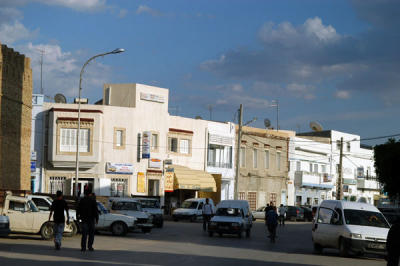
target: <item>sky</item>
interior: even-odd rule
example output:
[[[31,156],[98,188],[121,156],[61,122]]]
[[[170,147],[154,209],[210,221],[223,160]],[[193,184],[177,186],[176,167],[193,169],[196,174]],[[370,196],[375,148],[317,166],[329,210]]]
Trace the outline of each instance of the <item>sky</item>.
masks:
[[[400,1],[394,0],[215,0],[137,0],[0,0],[0,42],[30,57],[33,71],[34,93],[40,93],[40,71],[41,51],[43,51],[43,89],[47,101],[52,101],[56,93],[64,93],[69,103],[78,95],[79,73],[85,61],[94,55],[123,47],[127,52],[98,58],[87,66],[83,77],[82,95],[92,103],[102,98],[103,83],[141,83],[170,89],[170,113],[174,115],[237,122],[237,109],[243,104],[243,122],[258,118],[251,126],[264,128],[264,119],[269,119],[275,128],[277,123],[276,100],[279,104],[279,128],[303,132],[310,131],[310,121],[318,121],[324,128],[357,134],[364,138],[383,136],[400,133],[400,74],[400,35],[398,29],[400,25]],[[364,143],[373,145],[387,140],[381,139]]]

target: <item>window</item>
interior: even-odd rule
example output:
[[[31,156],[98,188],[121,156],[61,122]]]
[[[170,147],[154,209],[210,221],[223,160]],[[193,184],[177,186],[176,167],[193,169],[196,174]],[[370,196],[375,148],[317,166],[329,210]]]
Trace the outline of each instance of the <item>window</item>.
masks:
[[[32,199],[35,204],[39,210],[44,211],[50,211],[50,207],[49,203],[45,200],[41,198],[34,198]]]
[[[325,208],[320,208],[318,213],[318,217],[317,222],[319,223],[326,224],[330,224],[333,213],[333,210]]]
[[[275,193],[270,193],[270,202],[272,202],[275,207],[276,205],[277,194]]]
[[[116,146],[118,147],[122,147],[123,145],[123,130],[116,130]]]
[[[277,158],[276,157],[277,170],[280,171],[281,169],[281,152],[277,152],[276,154]]]
[[[245,152],[246,152],[244,147],[241,147],[240,150],[240,167],[245,167]]]
[[[257,149],[253,149],[253,168],[255,168],[255,170],[258,166],[258,154]]]
[[[371,168],[369,165],[367,168],[367,174],[366,172],[367,179],[371,174]]]
[[[112,178],[111,181],[111,196],[116,197],[122,197],[127,196],[127,192],[128,180],[123,178]]]
[[[248,192],[248,200],[250,207],[250,209],[255,210],[257,206],[257,192]]]
[[[336,142],[336,146],[337,150],[340,150],[341,146],[341,143],[338,139]]]
[[[336,164],[336,173],[339,174],[339,164]]]
[[[158,134],[152,133],[151,138],[151,150],[153,150],[153,151],[158,149]]]
[[[270,161],[269,156],[269,150],[266,150],[265,153],[265,168],[268,169],[269,167],[269,159]]]
[[[309,172],[312,173],[313,171],[313,165],[311,162],[309,165]]]
[[[50,176],[50,180],[49,189],[50,194],[57,194],[55,193],[59,190],[63,192],[65,192],[64,188],[65,190],[66,177],[58,176]]]
[[[10,210],[19,211],[25,211],[25,204],[23,202],[11,201],[9,203],[9,208]]]
[[[299,205],[297,206],[302,205],[302,196],[296,196],[296,205]]]
[[[322,166],[322,173],[326,173],[326,165],[322,165],[321,168]]]
[[[76,141],[77,129],[75,128],[61,128],[60,131],[60,151],[63,152],[76,152]],[[88,129],[82,128],[81,130],[80,128],[79,150],[81,152],[89,152],[90,150],[90,129]]]
[[[168,140],[168,150],[171,152],[178,152],[178,140],[177,138],[169,137]]]
[[[189,154],[190,148],[190,141],[186,139],[181,139],[179,144],[180,148],[180,150],[179,148],[181,154]]]
[[[298,161],[296,163],[296,171],[301,171],[301,163],[302,162]]]
[[[314,173],[318,173],[318,164],[314,164]]]
[[[246,200],[246,193],[244,192],[239,192],[238,199],[241,200]]]
[[[350,152],[351,148],[351,143],[349,142],[347,142],[347,152]]]

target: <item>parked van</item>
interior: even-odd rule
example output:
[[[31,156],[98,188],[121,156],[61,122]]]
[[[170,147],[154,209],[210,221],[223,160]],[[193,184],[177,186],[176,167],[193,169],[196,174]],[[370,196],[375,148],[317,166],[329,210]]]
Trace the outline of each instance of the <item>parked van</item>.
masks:
[[[190,220],[192,222],[196,221],[197,219],[202,218],[202,208],[206,201],[206,198],[192,198],[186,200],[182,203],[181,208],[179,208],[173,211],[172,216],[174,221],[176,221],[186,219]],[[212,199],[210,198],[209,197],[209,202],[212,206],[213,211],[215,214],[215,207]]]
[[[249,237],[251,231],[253,218],[250,210],[249,203],[244,200],[222,200],[217,206],[216,214],[210,221],[208,229],[209,236],[212,237],[214,233],[218,233],[221,237],[224,234],[231,234],[238,235],[239,238],[241,238],[243,232],[246,232],[246,237]]]
[[[312,236],[315,252],[321,253],[323,248],[334,248],[339,249],[341,256],[347,256],[350,252],[361,255],[365,253],[382,254],[383,256],[386,252],[386,240],[389,229],[389,223],[378,209],[372,205],[364,203],[353,202],[333,200],[324,200],[318,208],[312,227]]]

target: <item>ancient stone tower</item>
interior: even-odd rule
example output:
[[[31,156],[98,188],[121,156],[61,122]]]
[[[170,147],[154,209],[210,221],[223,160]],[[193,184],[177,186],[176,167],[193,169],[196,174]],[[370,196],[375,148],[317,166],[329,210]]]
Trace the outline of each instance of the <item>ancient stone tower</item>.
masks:
[[[8,47],[0,43],[0,124],[0,189],[13,189],[30,190],[30,148],[31,128],[32,106],[32,70],[30,66],[30,59]]]

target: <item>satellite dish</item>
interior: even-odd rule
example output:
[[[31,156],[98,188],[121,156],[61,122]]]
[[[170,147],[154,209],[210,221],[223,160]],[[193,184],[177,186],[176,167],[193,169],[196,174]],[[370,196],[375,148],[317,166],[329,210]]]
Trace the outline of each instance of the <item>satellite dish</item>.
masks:
[[[57,93],[54,98],[54,101],[57,103],[66,103],[66,98],[63,94]]]
[[[265,120],[264,118],[264,122],[265,128],[269,128],[271,125],[271,121],[270,120],[266,118]]]
[[[314,131],[319,132],[317,131],[322,131],[323,129],[323,128],[318,122],[314,121],[313,121],[311,122],[310,123],[310,128]]]

